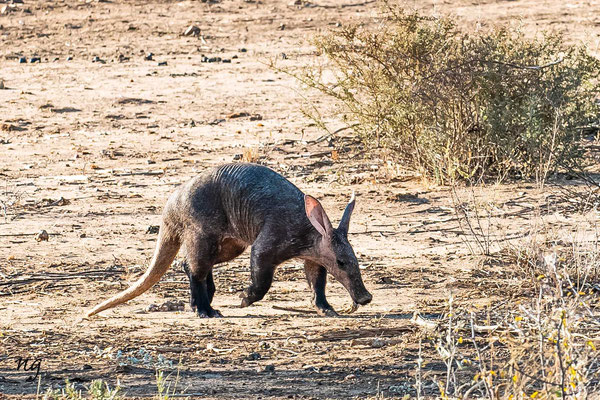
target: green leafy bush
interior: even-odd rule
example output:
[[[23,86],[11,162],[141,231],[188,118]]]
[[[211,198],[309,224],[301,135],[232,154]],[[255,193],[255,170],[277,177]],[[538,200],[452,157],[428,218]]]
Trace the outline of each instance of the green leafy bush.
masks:
[[[599,115],[597,79],[600,75],[600,61],[589,54],[584,46],[566,46],[560,34],[548,34],[531,40],[517,30],[502,28],[468,34],[460,31],[452,19],[425,17],[389,6],[374,26],[350,26],[317,38],[315,44],[319,53],[326,56],[327,63],[309,67],[297,76],[306,84],[336,99],[348,121],[355,124],[354,131],[368,146],[390,148],[402,163],[442,182],[455,179],[476,179],[489,176],[545,179],[546,175],[564,164],[574,165],[583,158],[582,136],[590,126],[597,126]]]

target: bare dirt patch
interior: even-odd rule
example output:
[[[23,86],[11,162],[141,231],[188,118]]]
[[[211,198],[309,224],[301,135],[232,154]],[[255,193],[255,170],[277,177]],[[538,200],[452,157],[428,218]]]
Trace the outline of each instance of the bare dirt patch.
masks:
[[[393,180],[386,174],[384,164],[349,151],[346,139],[318,140],[323,133],[301,114],[296,81],[267,67],[270,59],[292,66],[309,62],[315,56],[306,40],[315,33],[351,21],[366,21],[377,9],[377,3],[258,1],[143,1],[109,2],[65,0],[61,1],[24,1],[0,16],[0,79],[5,88],[0,90],[0,388],[0,394],[35,396],[39,385],[34,371],[17,370],[17,356],[40,361],[41,389],[63,385],[65,377],[81,386],[101,377],[114,385],[119,380],[128,396],[149,397],[156,395],[155,370],[179,371],[178,393],[205,398],[363,398],[382,394],[388,398],[414,395],[414,375],[421,337],[423,341],[425,382],[446,373],[427,338],[409,320],[415,311],[434,317],[444,312],[451,290],[456,303],[485,308],[502,296],[494,282],[505,280],[507,266],[484,266],[464,245],[449,188],[431,188],[416,180]],[[285,174],[304,191],[320,198],[332,217],[338,219],[353,188],[359,194],[350,239],[363,265],[366,285],[374,296],[373,304],[338,319],[321,318],[313,313],[301,265],[293,261],[278,268],[275,284],[265,299],[251,308],[239,309],[239,294],[249,281],[248,254],[215,270],[217,291],[214,304],[226,317],[202,321],[189,312],[187,278],[177,263],[157,286],[139,298],[88,321],[77,322],[85,309],[124,288],[143,272],[152,254],[162,207],[174,187],[210,166],[251,157]],[[569,38],[598,44],[600,4],[575,1],[565,10],[540,1],[418,3],[427,13],[455,12],[467,27],[522,18],[531,33],[545,26],[569,30]],[[526,236],[541,207],[557,229],[569,229],[571,217],[553,203],[551,195],[534,184],[493,186],[480,194],[504,211],[496,226],[498,243]],[[330,281],[328,292],[333,308],[343,309],[351,300],[340,284]],[[187,310],[146,312],[148,305],[185,300]],[[200,28],[198,35],[182,35],[191,24]],[[48,231],[49,241],[34,240],[41,229]],[[424,391],[436,393],[435,384]]]

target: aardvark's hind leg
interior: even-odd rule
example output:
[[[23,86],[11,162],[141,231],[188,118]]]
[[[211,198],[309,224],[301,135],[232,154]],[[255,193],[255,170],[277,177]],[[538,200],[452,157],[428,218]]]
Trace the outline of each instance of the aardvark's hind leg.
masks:
[[[212,269],[214,262],[214,251],[213,247],[217,244],[205,238],[196,238],[186,242],[186,253],[187,271],[190,282],[190,303],[191,307],[201,318],[218,317],[222,316],[220,312],[212,308],[211,304],[215,289],[212,273]]]

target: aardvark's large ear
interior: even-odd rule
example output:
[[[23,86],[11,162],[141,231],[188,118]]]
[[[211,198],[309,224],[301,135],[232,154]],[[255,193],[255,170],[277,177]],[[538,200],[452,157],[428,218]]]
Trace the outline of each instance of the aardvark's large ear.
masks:
[[[355,203],[355,194],[353,190],[351,198],[346,208],[339,224],[338,230],[347,236],[349,229],[349,222],[350,224],[351,215],[354,209]]]
[[[321,205],[318,200],[309,195],[304,195],[306,214],[309,220],[315,228],[321,235],[325,236],[329,236],[333,233],[333,228],[327,215],[325,211]]]

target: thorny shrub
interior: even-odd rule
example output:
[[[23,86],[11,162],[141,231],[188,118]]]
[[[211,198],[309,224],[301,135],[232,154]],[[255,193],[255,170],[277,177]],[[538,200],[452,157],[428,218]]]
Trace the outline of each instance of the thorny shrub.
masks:
[[[441,183],[457,179],[477,179],[489,177],[534,178],[542,181],[560,166],[577,164],[583,156],[582,138],[592,129],[597,129],[600,105],[596,101],[600,62],[589,54],[584,46],[566,46],[560,34],[550,33],[531,39],[518,30],[504,27],[470,33],[461,32],[452,19],[426,17],[388,5],[373,25],[352,25],[316,38],[315,42],[320,61],[293,75],[309,87],[317,89],[336,100],[342,114],[359,138],[368,146],[392,149],[399,162]],[[322,120],[315,104],[308,114],[317,120]]]

